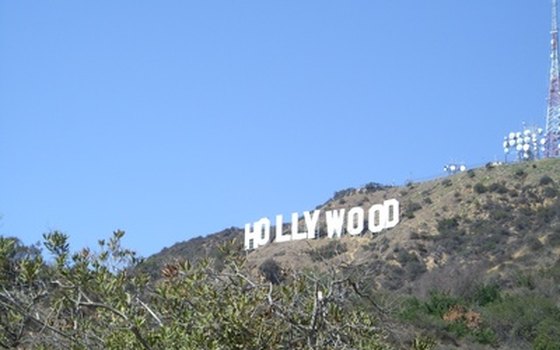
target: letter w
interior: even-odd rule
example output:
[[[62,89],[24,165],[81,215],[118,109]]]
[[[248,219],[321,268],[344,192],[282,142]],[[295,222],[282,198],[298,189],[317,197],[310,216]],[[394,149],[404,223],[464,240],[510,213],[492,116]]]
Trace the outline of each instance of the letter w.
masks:
[[[328,238],[332,238],[336,235],[341,238],[342,233],[343,223],[344,221],[345,209],[340,210],[334,210],[325,212],[326,216]]]

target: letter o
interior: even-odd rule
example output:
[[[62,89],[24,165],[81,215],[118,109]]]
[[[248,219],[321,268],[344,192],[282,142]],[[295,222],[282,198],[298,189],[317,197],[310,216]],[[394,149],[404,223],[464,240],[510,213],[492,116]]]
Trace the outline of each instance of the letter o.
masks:
[[[376,233],[380,232],[385,228],[386,216],[386,211],[384,205],[380,204],[377,204],[372,206],[369,210],[368,215],[368,228],[372,233]],[[376,222],[376,217],[378,218],[377,223]]]
[[[363,208],[359,207],[354,207],[348,211],[347,218],[347,230],[350,235],[359,235],[363,232],[364,226],[364,212]]]

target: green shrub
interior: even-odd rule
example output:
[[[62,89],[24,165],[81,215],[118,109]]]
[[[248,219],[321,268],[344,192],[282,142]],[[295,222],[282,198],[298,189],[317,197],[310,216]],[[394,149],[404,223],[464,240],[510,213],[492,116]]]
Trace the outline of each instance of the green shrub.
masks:
[[[415,259],[408,263],[405,267],[408,274],[408,281],[412,281],[416,280],[419,276],[427,271],[427,269],[424,263],[419,259]]]
[[[554,182],[552,178],[547,175],[545,175],[541,177],[539,181],[539,185],[543,186],[548,185]]]
[[[408,274],[407,278],[410,282],[416,279],[420,276],[419,275],[427,271],[425,264],[420,260],[416,254],[410,253],[403,249],[398,252],[397,256],[397,260],[405,270]]]
[[[541,322],[540,322],[536,330],[536,334],[535,338],[532,343],[533,349],[538,350],[560,350],[560,322],[556,319],[552,319],[548,318]]]
[[[310,256],[312,260],[316,262],[331,259],[338,255],[345,253],[347,250],[347,245],[336,240],[334,240],[323,246],[306,251]]]
[[[473,189],[476,193],[481,194],[486,193],[488,189],[481,183],[476,183],[473,187]]]
[[[391,187],[390,186],[386,186],[375,182],[369,182],[371,183],[367,183],[364,187],[366,190],[366,191],[371,193],[386,189],[387,188]]]
[[[415,338],[412,345],[412,350],[430,350],[435,348],[437,344],[436,340],[434,338],[427,336],[420,336],[422,337]]]
[[[511,210],[509,210],[506,208],[502,208],[498,207],[491,211],[490,212],[490,218],[498,222],[502,222],[506,220],[511,220],[512,216]]]
[[[262,263],[259,267],[259,270],[266,280],[274,284],[280,284],[284,279],[280,265],[272,258],[269,258]]]
[[[553,232],[548,236],[547,241],[549,245],[554,247],[559,246],[560,246],[560,232]]]
[[[342,190],[334,192],[333,199],[335,200],[339,199],[343,197],[351,194],[357,190],[354,188],[347,188]]]
[[[522,288],[526,288],[530,290],[532,290],[536,287],[534,278],[531,274],[519,273],[515,276],[517,286]]]
[[[536,341],[538,330],[543,328],[548,331],[547,324],[553,324],[560,330],[560,310],[551,299],[540,296],[531,293],[525,295],[505,296],[501,302],[489,304],[485,310],[485,315],[491,328],[493,328],[502,339],[522,339],[529,342]],[[540,325],[544,322],[548,323],[544,325]]]
[[[443,318],[444,314],[447,313],[452,306],[463,304],[462,303],[459,298],[454,297],[447,293],[439,291],[435,291],[430,292],[430,296],[428,300],[424,303],[424,307],[427,313],[438,317]]]
[[[454,334],[458,337],[460,338],[464,337],[471,332],[470,331],[470,330],[465,323],[466,322],[460,321],[456,321],[448,324],[445,328],[448,332],[450,332]]]
[[[499,285],[495,283],[489,284],[483,284],[477,287],[473,296],[473,302],[480,306],[484,306],[494,302],[501,301],[501,296],[500,289]]]
[[[405,299],[401,306],[398,314],[401,319],[407,321],[414,321],[419,319],[421,313],[426,312],[423,304],[418,298],[413,297],[408,299]]]
[[[411,219],[415,217],[414,212],[418,211],[418,210],[422,209],[422,207],[419,203],[415,202],[409,202],[404,206],[403,215],[407,218]]]
[[[543,195],[547,198],[554,198],[558,196],[558,191],[556,188],[552,187],[545,187],[544,192],[543,190]]]
[[[451,217],[453,218],[448,218],[440,220],[439,220],[437,224],[438,232],[443,235],[452,233],[458,228],[459,224],[458,218],[456,217]]]
[[[340,270],[327,273],[295,272],[279,286],[254,280],[246,264],[245,256],[234,243],[221,247],[224,268],[220,272],[214,268],[211,259],[202,258],[193,264],[187,260],[168,262],[162,270],[158,280],[149,280],[145,274],[135,271],[138,263],[135,253],[121,247],[120,241],[125,232],[117,230],[109,240],[100,242],[100,247],[94,252],[86,248],[75,253],[70,251],[67,236],[59,232],[46,233],[44,245],[52,258],[51,264],[27,257],[18,262],[18,281],[0,282],[0,348],[13,349],[191,349],[217,350],[222,349],[385,349],[389,347],[381,338],[383,326],[373,312],[367,312],[354,305],[367,303],[361,286],[349,286]],[[13,249],[16,245],[0,238],[0,267],[14,263]],[[261,265],[261,270],[266,273],[280,269],[272,259]],[[320,292],[329,298],[320,299]]]
[[[492,183],[488,188],[489,191],[501,194],[504,194],[508,192],[508,191],[507,187],[503,184],[499,183]]]
[[[474,332],[472,333],[474,340],[478,342],[478,343],[496,346],[498,342],[498,340],[496,334],[491,328],[485,327],[483,328],[474,330]]]
[[[527,174],[523,169],[517,169],[514,174],[516,177],[520,178],[524,178],[528,175]]]

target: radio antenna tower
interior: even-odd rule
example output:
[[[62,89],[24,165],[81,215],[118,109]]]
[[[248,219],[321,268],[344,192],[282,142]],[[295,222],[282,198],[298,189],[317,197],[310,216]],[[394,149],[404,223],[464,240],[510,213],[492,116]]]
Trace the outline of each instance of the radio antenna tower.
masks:
[[[547,113],[545,137],[546,140],[544,156],[547,158],[558,157],[560,154],[559,144],[560,146],[560,69],[558,47],[558,15],[557,0],[552,0],[552,9],[551,52],[551,64],[549,82],[549,88],[547,108]]]

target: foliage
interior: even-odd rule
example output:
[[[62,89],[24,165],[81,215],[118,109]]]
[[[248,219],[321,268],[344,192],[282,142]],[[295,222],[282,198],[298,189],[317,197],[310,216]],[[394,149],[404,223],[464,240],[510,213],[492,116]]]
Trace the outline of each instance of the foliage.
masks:
[[[413,281],[421,274],[427,271],[424,263],[418,257],[416,254],[412,254],[404,250],[400,250],[397,255],[397,260],[403,267],[407,273],[407,280]]]
[[[193,238],[186,242],[179,242],[170,247],[165,248],[160,252],[148,258],[140,263],[134,270],[149,274],[153,278],[157,278],[160,273],[160,267],[166,263],[182,257],[188,256],[190,260],[194,263],[206,257],[210,257],[213,261],[214,267],[220,271],[224,265],[224,258],[219,247],[227,242],[231,242],[236,237],[243,234],[243,230],[235,227],[231,227],[205,237],[200,237]],[[240,253],[243,249],[243,244],[240,240],[235,243],[235,247]]]
[[[453,306],[461,303],[459,299],[450,295],[446,293],[434,290],[430,294],[430,298],[424,304],[425,311],[429,314],[437,316],[443,318],[444,314]]]
[[[480,313],[473,311],[473,302],[480,304],[484,302],[489,303],[489,298],[495,301],[499,298],[494,295],[494,285],[486,286],[482,285],[478,289],[472,302],[445,292],[435,290],[431,291],[429,297],[426,301],[422,301],[416,298],[410,298],[403,303],[400,312],[401,319],[415,324],[419,327],[427,329],[436,329],[454,334],[457,338],[468,337],[477,342],[484,344],[489,344],[493,345],[497,343],[497,338],[495,333],[480,317]]]
[[[349,195],[355,192],[356,190],[356,189],[352,187],[341,190],[337,191],[336,191],[333,196],[333,200],[341,199],[341,198]]]
[[[60,348],[75,349],[351,349],[382,349],[387,347],[382,340],[384,333],[375,313],[352,308],[352,302],[366,298],[354,281],[336,274],[320,276],[312,274],[294,273],[281,284],[256,282],[244,268],[245,258],[229,245],[221,247],[224,268],[218,271],[210,259],[203,259],[194,264],[187,261],[177,261],[167,264],[162,270],[158,281],[150,282],[146,275],[133,269],[140,263],[135,253],[122,247],[120,242],[125,232],[116,231],[108,241],[100,240],[98,252],[94,252],[87,248],[75,253],[70,252],[67,236],[57,231],[44,235],[44,246],[52,256],[52,263],[46,265],[38,255],[27,255],[15,260],[15,240],[0,239],[0,266],[14,272],[4,274],[0,294],[0,347],[46,349]],[[271,260],[264,265],[263,271],[276,270]]]
[[[427,336],[423,336],[414,339],[412,347],[413,350],[430,350],[434,348],[437,344],[434,338]]]
[[[485,186],[481,183],[476,183],[473,187],[473,189],[476,193],[481,194],[482,194],[488,191],[487,187]]]
[[[373,182],[368,182],[364,187],[367,192],[371,193],[383,190],[389,188],[391,187],[379,183]]]
[[[531,289],[518,290],[516,294],[503,294],[496,282],[479,285],[470,296],[464,298],[458,297],[442,291],[432,291],[426,301],[415,298],[409,298],[402,304],[399,315],[402,320],[409,322],[427,330],[434,329],[449,332],[460,338],[467,337],[479,343],[493,345],[510,342],[532,344],[534,349],[557,349],[560,342],[560,309],[552,298],[545,296],[545,290],[538,290],[539,286],[534,284]],[[547,279],[555,279],[557,275],[556,266],[541,272],[533,284],[542,283]]]
[[[536,329],[536,334],[532,343],[534,350],[558,350],[560,347],[560,332],[559,321],[548,318],[539,323]]]
[[[517,169],[514,173],[515,176],[519,178],[524,179],[527,175],[527,173],[522,169]]]
[[[472,299],[473,302],[480,306],[484,306],[497,301],[501,301],[502,297],[500,291],[500,287],[495,282],[490,284],[482,284],[477,287],[473,296]]]
[[[428,204],[426,205],[430,205],[434,203],[433,202],[431,198],[429,197],[424,197],[423,199],[423,203]]]
[[[455,232],[459,225],[459,221],[457,217],[451,217],[453,218],[449,218],[443,219],[438,221],[437,226],[439,233],[443,235],[451,234]]]
[[[504,194],[508,192],[508,190],[506,186],[504,184],[500,183],[493,183],[488,187],[488,191],[493,192],[500,194]]]
[[[415,217],[414,212],[418,211],[418,210],[422,209],[422,207],[420,203],[416,202],[409,202],[404,205],[403,216],[407,218],[411,219]]]
[[[342,243],[336,240],[332,240],[324,246],[312,249],[307,251],[313,261],[317,262],[326,260],[334,258],[334,257],[344,253],[347,251],[347,247],[346,243]]]
[[[547,175],[544,175],[540,178],[539,183],[539,185],[544,186],[555,182],[553,180],[550,176]]]
[[[491,304],[485,311],[490,324],[499,336],[503,339],[516,339],[528,341],[534,343],[539,343],[542,348],[546,348],[543,344],[547,343],[547,339],[551,337],[558,339],[558,332],[555,333],[548,330],[553,329],[560,329],[560,311],[553,301],[533,293],[528,293],[524,295],[514,295],[506,296],[502,302]]]
[[[556,188],[552,187],[545,187],[543,191],[543,195],[547,198],[554,198],[558,196],[558,191]]]
[[[281,267],[273,258],[269,258],[262,263],[259,267],[259,270],[266,280],[276,285],[281,283],[284,279]]]

